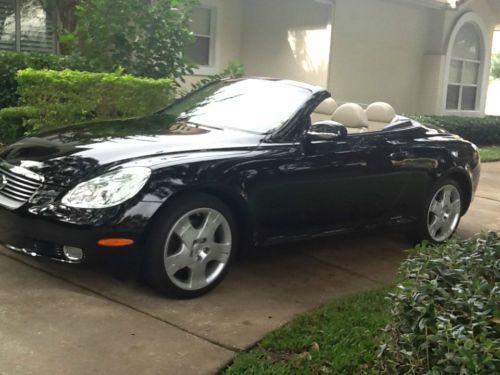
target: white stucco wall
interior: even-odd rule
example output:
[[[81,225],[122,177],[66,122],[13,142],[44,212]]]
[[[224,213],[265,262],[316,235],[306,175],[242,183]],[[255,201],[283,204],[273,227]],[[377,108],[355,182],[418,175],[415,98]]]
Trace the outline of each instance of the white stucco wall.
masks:
[[[220,73],[230,60],[239,60],[244,64],[247,75],[264,76],[298,80],[328,88],[339,102],[356,102],[364,104],[382,100],[393,104],[399,113],[421,113],[436,114],[443,113],[446,88],[447,56],[450,35],[457,22],[465,13],[473,12],[484,20],[488,66],[493,28],[498,22],[500,14],[489,6],[491,0],[470,0],[457,10],[449,10],[427,7],[414,0],[202,0],[202,4],[214,7],[216,11],[216,32],[215,63],[210,69],[202,68],[195,76],[187,78],[189,82],[200,80],[200,75]],[[486,92],[487,78],[485,74],[482,90]],[[482,100],[479,115],[484,108],[486,100]]]
[[[380,100],[390,102],[399,113],[413,113],[418,111],[423,61],[432,28],[431,19],[432,9],[386,0],[337,0],[333,33],[333,49],[329,88],[337,100],[358,102],[367,104]]]
[[[486,100],[489,81],[489,74],[491,63],[491,55],[493,35],[496,20],[499,16],[493,8],[489,4],[488,0],[472,0],[467,2],[456,11],[447,11],[443,23],[444,27],[443,42],[443,55],[447,54],[450,42],[450,37],[459,22],[470,15],[478,21],[482,29],[484,44],[484,64],[482,74],[480,80],[478,110],[476,113],[454,113],[445,110],[446,91],[446,87],[448,71],[447,66],[448,62],[446,57],[443,62],[444,66],[442,70],[442,75],[438,81],[442,83],[442,87],[438,88],[438,96],[437,109],[436,113],[443,114],[455,114],[464,115],[483,116],[485,112]]]
[[[327,82],[332,18],[333,14],[332,4],[327,0],[318,1],[312,0],[243,0],[242,48],[241,59],[248,75],[265,76],[297,80],[316,85],[326,86]]]
[[[488,0],[470,0],[456,10],[447,10],[416,5],[416,1],[374,0],[336,0],[332,60],[330,71],[329,87],[338,101],[353,101],[367,104],[379,100],[384,100],[394,105],[399,113],[413,113],[445,114],[444,108],[448,70],[447,66],[448,60],[447,55],[450,36],[459,19],[465,14],[472,12],[481,19],[480,23],[484,24],[485,52],[484,73],[481,80],[481,94],[478,111],[468,115],[480,115],[484,114],[493,28],[499,16],[490,6]]]

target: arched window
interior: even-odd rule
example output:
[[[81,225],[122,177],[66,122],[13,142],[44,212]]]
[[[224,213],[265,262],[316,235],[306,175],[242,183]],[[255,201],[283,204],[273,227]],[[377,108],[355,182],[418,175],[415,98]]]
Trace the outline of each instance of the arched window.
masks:
[[[449,60],[449,69],[446,100],[446,110],[462,112],[465,111],[476,111],[480,109],[481,88],[484,66],[484,42],[483,35],[479,26],[472,22],[464,22],[458,25],[450,41]]]

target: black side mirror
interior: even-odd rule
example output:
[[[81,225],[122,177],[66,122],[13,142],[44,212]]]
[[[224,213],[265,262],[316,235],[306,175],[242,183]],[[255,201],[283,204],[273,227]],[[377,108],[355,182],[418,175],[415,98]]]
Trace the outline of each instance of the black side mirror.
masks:
[[[342,139],[346,137],[348,133],[346,127],[339,123],[332,121],[322,121],[316,123],[312,125],[307,133],[308,140],[337,140]]]

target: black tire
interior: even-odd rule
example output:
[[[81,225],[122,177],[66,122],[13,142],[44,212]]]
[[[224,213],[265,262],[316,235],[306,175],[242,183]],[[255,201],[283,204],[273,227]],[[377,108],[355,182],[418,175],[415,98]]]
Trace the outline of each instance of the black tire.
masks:
[[[145,277],[152,286],[162,293],[170,297],[182,299],[194,298],[203,295],[215,288],[226,276],[236,255],[238,240],[238,232],[234,215],[227,205],[217,198],[205,193],[196,193],[183,196],[163,209],[156,218],[146,244]],[[165,248],[170,237],[170,244],[174,235],[174,226],[189,213],[199,209],[208,209],[217,211],[225,218],[226,222],[225,228],[229,227],[231,238],[231,243],[229,257],[223,269],[209,284],[198,289],[189,289],[179,286],[179,280],[174,274],[173,278],[168,274],[165,257],[169,250]],[[192,273],[191,268],[185,267],[179,272]],[[190,250],[190,257],[195,257],[193,249]],[[185,242],[179,237],[181,245]]]
[[[444,179],[437,182],[430,191],[426,198],[420,215],[419,220],[412,237],[415,243],[420,243],[424,241],[427,241],[434,244],[439,244],[444,243],[450,239],[455,233],[460,223],[464,205],[465,205],[464,196],[463,192],[460,186],[455,180],[449,179]],[[453,229],[449,235],[446,233],[442,235],[447,238],[437,238],[431,234],[429,226],[430,220],[429,212],[434,199],[438,193],[447,186],[451,186],[455,188],[458,193],[460,201],[460,210]]]

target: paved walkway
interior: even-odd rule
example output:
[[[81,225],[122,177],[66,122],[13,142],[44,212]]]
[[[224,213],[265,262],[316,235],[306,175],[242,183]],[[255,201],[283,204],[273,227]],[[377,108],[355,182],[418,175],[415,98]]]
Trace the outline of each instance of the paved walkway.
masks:
[[[0,250],[0,375],[49,374],[198,374],[215,373],[239,351],[247,349],[270,331],[276,329],[296,316],[340,296],[386,284],[392,280],[409,244],[396,234],[355,238],[337,238],[259,251],[238,263],[223,284],[208,296],[189,301],[170,300],[158,295],[135,279],[115,278],[114,271],[103,266],[79,268],[17,256],[4,249]],[[459,234],[466,237],[483,229],[500,230],[500,163],[484,164],[481,185],[470,212],[463,220]]]

